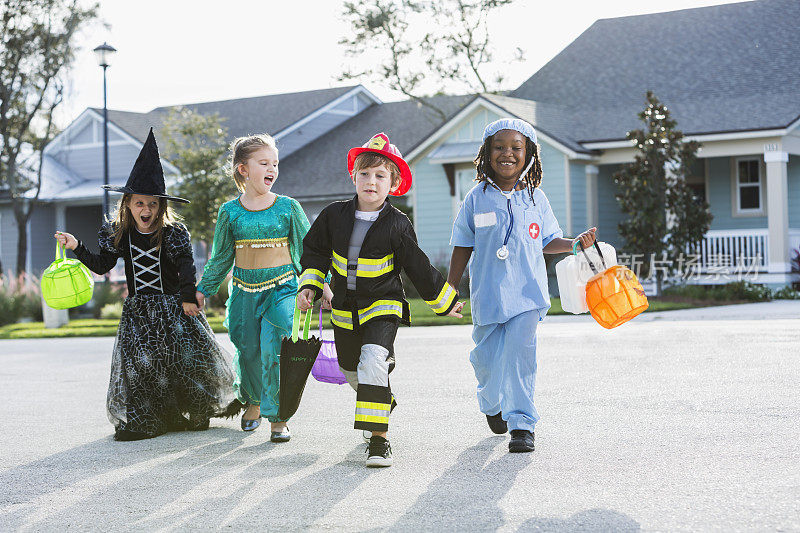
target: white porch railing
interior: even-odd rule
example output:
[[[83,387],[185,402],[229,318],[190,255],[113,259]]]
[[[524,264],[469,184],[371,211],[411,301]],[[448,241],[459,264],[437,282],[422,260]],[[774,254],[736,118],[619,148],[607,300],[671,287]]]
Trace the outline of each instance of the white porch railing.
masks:
[[[688,254],[698,256],[695,264],[700,273],[707,273],[718,272],[724,268],[730,269],[738,268],[751,273],[767,271],[769,252],[769,240],[768,229],[750,229],[746,230],[711,230],[707,232],[699,246],[692,250],[687,250]]]

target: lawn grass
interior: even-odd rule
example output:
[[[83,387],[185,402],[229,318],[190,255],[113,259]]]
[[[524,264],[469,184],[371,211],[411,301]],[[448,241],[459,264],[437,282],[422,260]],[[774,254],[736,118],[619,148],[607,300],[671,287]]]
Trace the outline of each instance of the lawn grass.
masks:
[[[47,329],[42,322],[17,323],[0,327],[0,339],[58,338],[71,337],[96,337],[117,335],[118,319],[79,319],[70,321],[66,326],[55,329]],[[452,317],[437,317],[422,299],[410,299],[412,325],[418,326],[471,324],[471,315],[468,301],[462,313],[464,317],[460,319]],[[669,301],[650,299],[647,312],[693,308],[710,304],[722,305],[732,302],[705,302]],[[217,333],[228,332],[223,325],[223,316],[216,315],[208,318],[209,325]],[[552,299],[548,315],[558,315],[569,314],[562,310],[559,299]],[[329,313],[325,312],[323,316],[323,327],[330,328]],[[317,314],[315,311],[312,323],[312,330],[317,328]]]

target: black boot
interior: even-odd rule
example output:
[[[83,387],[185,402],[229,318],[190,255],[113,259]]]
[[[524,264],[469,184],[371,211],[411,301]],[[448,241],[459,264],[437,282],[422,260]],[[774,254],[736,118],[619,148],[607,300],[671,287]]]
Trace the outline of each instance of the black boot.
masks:
[[[503,434],[507,432],[507,423],[502,417],[502,412],[492,415],[486,415],[487,422],[492,432],[496,434]]]
[[[509,452],[514,453],[534,452],[534,433],[526,430],[511,430],[511,439],[509,443]]]

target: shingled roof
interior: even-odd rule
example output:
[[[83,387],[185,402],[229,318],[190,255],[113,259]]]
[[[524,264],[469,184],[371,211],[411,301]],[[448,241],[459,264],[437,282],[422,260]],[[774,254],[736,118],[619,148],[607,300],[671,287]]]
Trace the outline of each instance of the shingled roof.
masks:
[[[150,127],[154,127],[156,136],[159,137],[163,121],[171,109],[178,107],[184,107],[201,114],[208,115],[217,113],[224,118],[223,124],[231,138],[256,133],[266,132],[276,134],[306,116],[340,96],[355,88],[355,86],[326,89],[208,102],[159,107],[144,113],[109,110],[109,120],[143,143],[146,138]],[[102,115],[102,109],[94,109]]]
[[[668,106],[682,131],[689,134],[759,130],[787,127],[800,117],[800,59],[800,0],[759,0],[747,2],[653,14],[599,20],[509,96],[562,107],[568,128],[560,134],[579,142],[623,139],[627,131],[641,126],[636,115],[644,107],[645,93],[649,88]]]
[[[274,186],[276,192],[300,199],[341,197],[355,193],[347,174],[346,155],[350,148],[362,145],[375,134],[383,131],[402,153],[406,154],[445,122],[432,110],[412,100],[392,102],[372,106],[281,161],[280,177]],[[443,111],[448,119],[475,96],[437,96],[426,99]]]

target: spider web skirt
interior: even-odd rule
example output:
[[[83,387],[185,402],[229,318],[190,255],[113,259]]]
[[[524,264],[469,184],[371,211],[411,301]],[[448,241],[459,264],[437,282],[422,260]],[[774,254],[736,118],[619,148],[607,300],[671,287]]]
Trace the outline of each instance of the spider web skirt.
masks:
[[[113,352],[110,382],[107,397],[108,418],[117,429],[156,435],[171,431],[190,429],[221,412],[234,397],[232,389],[233,377],[230,354],[218,344],[205,316],[193,317],[183,314],[181,295],[139,294],[125,299]]]

